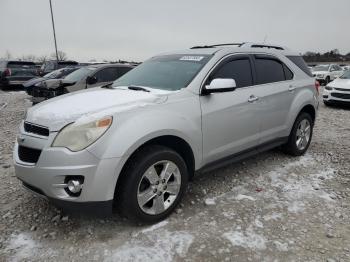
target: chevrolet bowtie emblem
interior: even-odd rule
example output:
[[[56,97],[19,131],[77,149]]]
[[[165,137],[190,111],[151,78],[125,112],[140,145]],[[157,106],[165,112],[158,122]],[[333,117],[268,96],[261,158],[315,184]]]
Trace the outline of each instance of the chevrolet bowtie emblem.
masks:
[[[17,139],[18,144],[19,143],[23,143],[25,140],[26,139],[22,136],[18,136]]]

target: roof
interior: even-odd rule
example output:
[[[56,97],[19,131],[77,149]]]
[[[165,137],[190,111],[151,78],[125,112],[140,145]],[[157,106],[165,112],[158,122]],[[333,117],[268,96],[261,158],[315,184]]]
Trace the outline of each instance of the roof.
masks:
[[[163,53],[162,55],[172,54],[176,53],[181,54],[193,54],[212,55],[220,51],[235,52],[253,52],[262,51],[272,53],[277,53],[287,55],[301,55],[297,53],[290,50],[289,48],[281,46],[262,43],[253,43],[245,42],[243,43],[233,43],[219,44],[209,45],[195,46],[185,50],[181,50],[173,52]]]

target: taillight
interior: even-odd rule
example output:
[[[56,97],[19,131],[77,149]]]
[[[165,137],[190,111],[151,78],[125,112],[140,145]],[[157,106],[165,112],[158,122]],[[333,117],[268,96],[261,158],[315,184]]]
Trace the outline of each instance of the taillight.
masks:
[[[315,84],[315,88],[317,92],[318,96],[319,94],[320,84],[316,79]]]
[[[7,67],[4,71],[4,75],[7,76],[11,76],[11,70],[8,68]]]

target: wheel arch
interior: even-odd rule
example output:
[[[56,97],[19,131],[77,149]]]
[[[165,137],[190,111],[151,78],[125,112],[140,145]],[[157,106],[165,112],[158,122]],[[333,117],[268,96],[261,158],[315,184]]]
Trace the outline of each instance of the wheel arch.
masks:
[[[126,173],[125,171],[127,167],[131,164],[135,155],[140,151],[146,147],[152,145],[159,145],[167,147],[172,149],[179,154],[184,160],[188,169],[190,179],[193,178],[195,170],[196,159],[192,148],[188,142],[182,138],[178,136],[174,135],[161,135],[148,140],[140,145],[129,155],[120,171],[119,175],[116,182],[115,189],[114,197],[116,197],[118,192],[118,187],[122,183],[120,183]]]

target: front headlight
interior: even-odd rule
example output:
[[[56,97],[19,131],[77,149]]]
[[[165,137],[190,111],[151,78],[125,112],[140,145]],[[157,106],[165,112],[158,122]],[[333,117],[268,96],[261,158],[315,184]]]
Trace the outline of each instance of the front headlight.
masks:
[[[325,89],[331,91],[329,90],[333,90],[333,87],[327,85],[325,88]]]
[[[68,125],[61,130],[56,137],[53,143],[52,142],[52,147],[65,147],[74,152],[82,150],[89,146],[99,139],[108,129],[112,123],[112,117],[110,116],[101,119],[86,123],[81,124],[77,123],[73,123]]]

